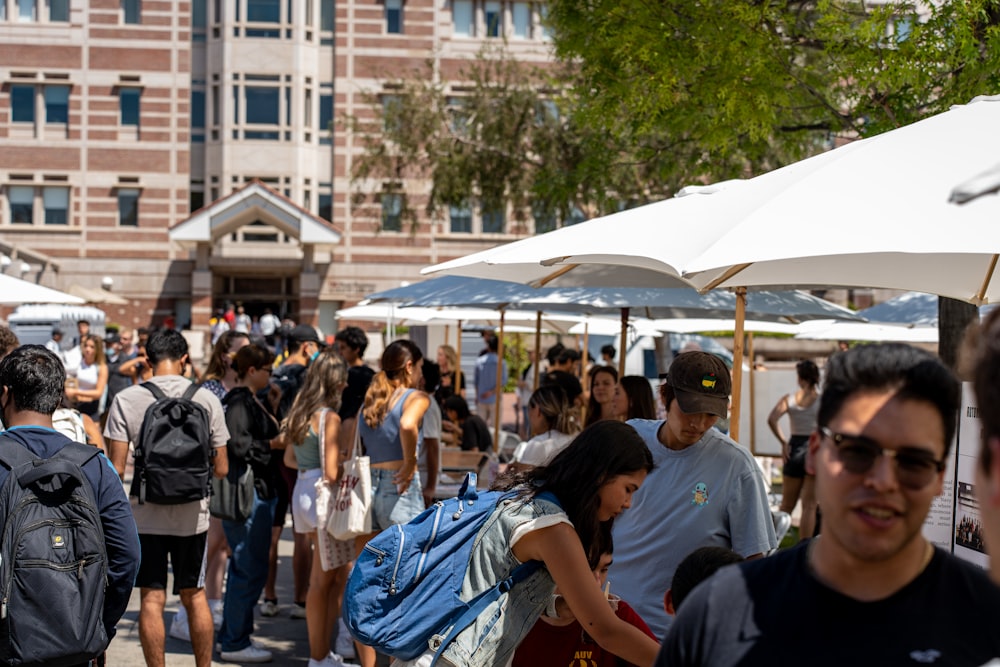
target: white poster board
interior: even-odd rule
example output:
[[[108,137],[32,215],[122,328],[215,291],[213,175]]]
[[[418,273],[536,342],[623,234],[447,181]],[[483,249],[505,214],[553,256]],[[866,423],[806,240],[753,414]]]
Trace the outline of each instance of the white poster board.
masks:
[[[975,497],[975,487],[974,478],[981,438],[981,426],[977,408],[975,404],[973,388],[971,383],[963,383],[962,399],[960,412],[954,481],[954,513],[952,538],[950,542],[954,554],[959,557],[985,568],[990,564],[982,541],[981,522],[978,503]]]

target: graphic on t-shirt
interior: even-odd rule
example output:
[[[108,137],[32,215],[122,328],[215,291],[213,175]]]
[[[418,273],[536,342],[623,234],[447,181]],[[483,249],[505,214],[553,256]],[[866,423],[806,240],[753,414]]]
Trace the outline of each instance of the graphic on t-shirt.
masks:
[[[596,667],[597,661],[593,659],[594,651],[588,650],[577,650],[574,654],[574,658],[568,667]]]
[[[692,493],[693,497],[691,501],[691,505],[702,506],[707,505],[709,501],[707,485],[703,482],[700,482],[696,484]]]

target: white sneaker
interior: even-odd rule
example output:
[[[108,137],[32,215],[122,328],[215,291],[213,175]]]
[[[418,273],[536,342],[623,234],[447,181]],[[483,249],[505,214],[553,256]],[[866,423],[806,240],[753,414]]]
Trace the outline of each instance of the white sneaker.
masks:
[[[291,609],[289,614],[290,618],[295,619],[306,619],[306,609],[304,605],[294,604]]]
[[[169,637],[190,643],[191,641],[189,625],[186,616],[177,611],[174,616],[170,626],[169,633]]]
[[[262,616],[269,617],[273,617],[279,615],[280,608],[276,601],[266,600],[260,604],[260,612]]]
[[[308,667],[360,667],[352,663],[345,663],[340,655],[334,653],[330,653],[323,659],[318,661],[310,658],[308,663]]]
[[[338,627],[337,636],[335,644],[335,649],[336,653],[346,658],[351,659],[356,658],[356,652],[353,638],[350,634],[342,617],[338,621]]]
[[[261,663],[270,662],[274,659],[271,652],[256,645],[252,644],[238,651],[221,652],[220,656],[223,661],[241,663]]]
[[[223,615],[224,605],[222,600],[209,600],[209,606],[212,614],[214,627],[217,632],[220,629],[223,621]]]

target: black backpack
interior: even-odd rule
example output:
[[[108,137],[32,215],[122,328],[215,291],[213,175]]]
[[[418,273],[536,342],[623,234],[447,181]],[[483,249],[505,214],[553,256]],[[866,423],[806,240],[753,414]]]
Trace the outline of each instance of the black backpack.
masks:
[[[167,397],[154,382],[140,384],[155,396],[155,400],[146,410],[134,454],[134,473],[130,495],[138,498],[139,505],[148,502],[168,505],[185,503],[202,499],[209,495],[212,475],[212,456],[210,423],[207,409],[192,400],[200,386],[192,384],[181,397]]]
[[[12,470],[0,491],[0,517],[3,523],[0,570],[0,664],[57,667],[86,663],[106,649],[109,642],[103,619],[108,563],[103,530],[94,490],[81,467],[100,452],[94,447],[69,442],[52,458],[42,460],[11,438],[3,438],[5,442],[0,449],[0,463]]]

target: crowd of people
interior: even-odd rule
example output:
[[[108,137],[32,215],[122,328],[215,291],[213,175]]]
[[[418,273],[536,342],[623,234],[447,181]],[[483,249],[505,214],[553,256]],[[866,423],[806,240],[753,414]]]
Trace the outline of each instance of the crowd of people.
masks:
[[[402,665],[530,665],[552,664],[727,665],[808,661],[820,664],[921,662],[978,666],[1000,656],[1000,636],[990,626],[1000,608],[999,567],[989,575],[929,543],[920,532],[933,500],[943,490],[946,460],[956,429],[960,387],[954,373],[930,353],[901,344],[874,344],[841,351],[826,362],[822,394],[816,364],[798,364],[798,388],[776,404],[768,423],[783,446],[788,504],[814,502],[823,512],[818,535],[779,552],[763,474],[749,451],[716,427],[728,414],[731,373],[720,358],[699,350],[679,353],[662,376],[657,407],[648,380],[617,376],[612,348],[582,374],[577,350],[550,348],[536,389],[531,368],[520,374],[518,399],[527,437],[494,485],[510,494],[477,538],[462,590],[471,597],[527,560],[545,564],[450,642]],[[488,338],[473,378],[474,410],[463,397],[464,378],[453,349],[442,345],[433,363],[409,340],[387,344],[374,371],[363,361],[368,339],[360,328],[346,327],[329,346],[309,324],[285,329],[281,353],[252,327],[221,330],[203,374],[191,370],[185,338],[173,329],[145,332],[143,363],[132,363],[130,381],[113,392],[102,341],[79,330],[79,360],[36,346],[19,346],[0,329],[0,414],[9,433],[40,457],[59,448],[50,433],[58,403],[70,400],[95,423],[117,480],[94,468],[89,480],[102,495],[102,519],[109,527],[109,595],[104,614],[110,637],[133,582],[140,590],[139,634],[147,665],[163,665],[168,570],[183,607],[168,631],[191,642],[196,665],[209,665],[214,651],[227,662],[258,663],[274,658],[254,637],[254,614],[288,613],[306,618],[310,667],[375,666],[376,649],[353,642],[339,617],[352,559],[378,532],[413,519],[433,501],[442,452],[449,448],[484,451],[493,447],[487,416],[497,406],[496,345]],[[134,381],[146,377],[164,394],[179,397],[197,383],[193,398],[206,413],[214,477],[234,482],[252,472],[253,507],[243,521],[210,517],[208,498],[167,505],[127,497],[123,486],[153,393]],[[1000,401],[1000,313],[994,312],[969,339],[965,350],[984,425],[975,485],[981,518],[959,520],[956,536],[1000,549],[1000,419],[987,407]],[[348,542],[333,541],[317,518],[317,479],[336,484],[342,463],[357,445],[371,458],[373,532]],[[276,546],[288,512],[292,515],[294,599],[282,607],[275,594]],[[120,331],[109,346],[120,371],[134,342]],[[98,387],[110,397],[91,414]],[[778,422],[787,414],[791,429],[787,437]]]

